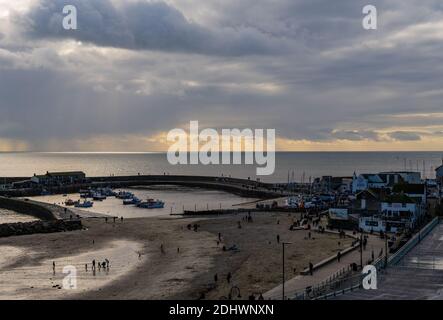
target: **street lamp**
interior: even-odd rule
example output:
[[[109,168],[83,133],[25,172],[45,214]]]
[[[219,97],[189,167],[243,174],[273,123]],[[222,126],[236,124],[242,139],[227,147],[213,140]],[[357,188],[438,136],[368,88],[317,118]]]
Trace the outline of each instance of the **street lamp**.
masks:
[[[282,242],[282,300],[285,300],[285,245],[293,244],[290,242]]]

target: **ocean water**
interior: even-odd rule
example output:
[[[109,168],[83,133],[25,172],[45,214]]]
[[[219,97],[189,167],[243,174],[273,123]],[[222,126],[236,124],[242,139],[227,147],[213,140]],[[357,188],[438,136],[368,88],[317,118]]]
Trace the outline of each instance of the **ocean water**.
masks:
[[[83,170],[88,176],[129,175],[144,174],[155,174],[210,175],[214,176],[229,175],[233,177],[256,178],[256,165],[169,165],[165,153],[59,153],[25,152],[23,153],[0,153],[0,177],[23,176],[30,176],[35,173],[40,174],[49,171]],[[274,182],[303,181],[308,182],[310,177],[319,177],[324,175],[343,176],[351,176],[353,172],[362,173],[397,170],[412,170],[421,172],[424,177],[431,178],[435,176],[434,168],[442,164],[443,152],[280,152],[276,153],[275,171],[273,175],[260,177],[261,181]]]

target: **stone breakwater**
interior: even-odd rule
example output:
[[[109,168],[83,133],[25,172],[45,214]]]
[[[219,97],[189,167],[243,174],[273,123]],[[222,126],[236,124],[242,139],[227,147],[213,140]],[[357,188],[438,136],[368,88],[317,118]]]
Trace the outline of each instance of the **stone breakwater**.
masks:
[[[0,237],[5,237],[21,235],[25,235],[41,233],[50,233],[80,230],[82,229],[82,224],[80,220],[74,220],[70,221],[64,220],[54,220],[50,221],[35,221],[24,223],[10,223],[0,224]]]
[[[6,209],[19,213],[29,215],[39,219],[49,221],[53,220],[57,220],[57,216],[48,208],[35,202],[27,201],[28,200],[15,199],[4,197],[0,197],[0,207]]]
[[[19,199],[13,199],[4,197],[0,197],[0,208],[8,209],[18,213],[29,215],[38,218],[38,221],[10,223],[0,224],[0,237],[4,237],[20,235],[25,235],[39,233],[49,233],[69,231],[78,230],[82,230],[82,225],[81,220],[68,220],[60,219],[60,208],[56,206],[50,206],[39,202]]]

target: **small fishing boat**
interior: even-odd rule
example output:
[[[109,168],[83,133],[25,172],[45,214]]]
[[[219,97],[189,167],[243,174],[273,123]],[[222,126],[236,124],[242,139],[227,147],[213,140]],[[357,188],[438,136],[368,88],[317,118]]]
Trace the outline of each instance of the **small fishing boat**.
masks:
[[[101,194],[109,197],[111,196],[115,196],[118,194],[111,189],[112,188],[107,187],[106,188],[102,188],[99,190]]]
[[[100,201],[102,201],[106,199],[107,197],[104,195],[98,192],[94,193],[92,195],[93,200]]]
[[[88,201],[86,200],[82,202],[79,201],[75,202],[74,206],[78,208],[88,208],[93,207],[93,203],[92,201]]]
[[[74,206],[76,202],[71,199],[67,199],[65,202],[65,205],[68,206]]]
[[[119,191],[116,196],[117,198],[122,199],[132,199],[134,196],[134,194],[130,192],[124,191]]]
[[[140,202],[137,206],[141,208],[149,209],[164,208],[165,203],[164,202],[160,200],[148,199],[148,200],[144,202]]]
[[[135,197],[134,197],[130,199],[124,199],[123,202],[124,205],[137,205],[141,203],[141,200],[139,198]]]

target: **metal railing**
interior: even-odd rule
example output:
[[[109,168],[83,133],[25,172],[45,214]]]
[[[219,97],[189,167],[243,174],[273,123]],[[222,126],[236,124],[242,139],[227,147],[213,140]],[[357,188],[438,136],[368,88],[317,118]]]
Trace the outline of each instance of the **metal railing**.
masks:
[[[426,237],[434,228],[439,223],[439,219],[440,218],[436,217],[424,227],[406,243],[397,251],[392,255],[389,257],[388,262],[388,266],[396,265],[399,261],[419,243],[420,243],[422,239]]]
[[[353,271],[351,267],[347,267],[340,270],[332,275],[324,281],[317,285],[307,288],[302,292],[297,293],[293,299],[300,300],[329,299],[346,293],[354,291],[362,287],[364,275],[359,272],[362,270]],[[388,259],[388,266],[395,265],[427,235],[433,230],[435,226],[439,224],[439,218],[435,218],[424,227]],[[374,260],[371,264],[376,267],[378,274],[384,274],[385,264],[385,256],[380,256]]]

